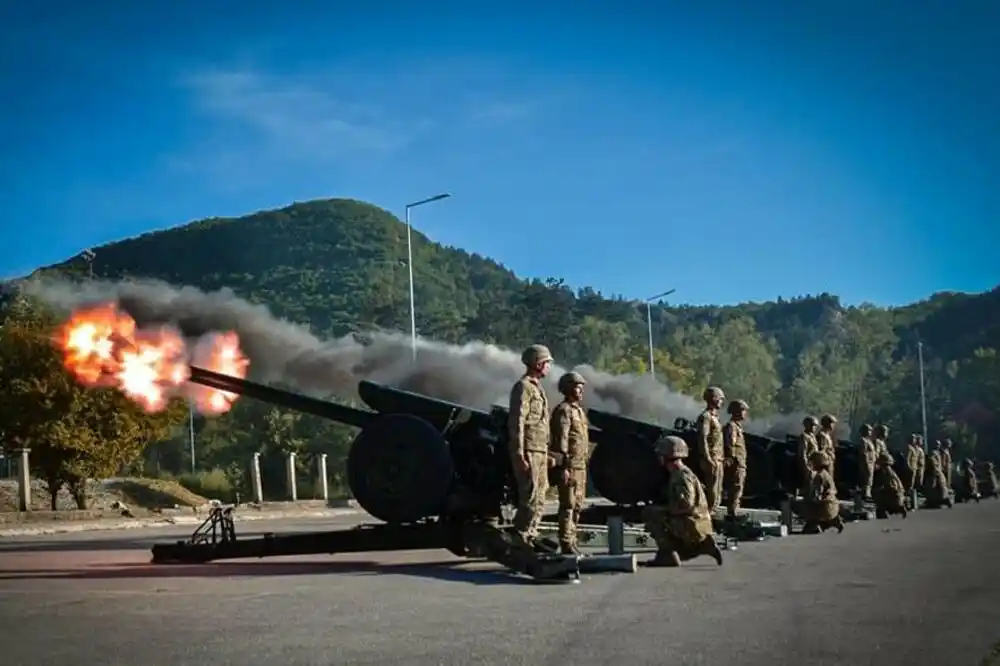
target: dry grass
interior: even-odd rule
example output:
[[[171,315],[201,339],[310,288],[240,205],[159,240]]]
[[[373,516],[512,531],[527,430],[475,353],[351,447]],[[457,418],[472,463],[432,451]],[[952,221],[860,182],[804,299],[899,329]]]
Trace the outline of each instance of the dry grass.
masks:
[[[182,507],[195,507],[207,504],[208,500],[188,490],[175,481],[141,478],[127,478],[108,482],[89,482],[87,491],[91,510],[101,512],[113,512],[114,502],[123,502],[133,509],[152,510],[171,508],[178,505]],[[3,480],[0,484],[0,512],[12,512],[17,510],[17,481]],[[32,510],[46,512],[50,510],[50,496],[43,481],[32,479]],[[57,511],[73,511],[77,509],[76,503],[66,489],[61,489],[56,498]]]
[[[119,493],[123,502],[130,506],[134,506],[146,509],[155,509],[172,508],[176,506],[187,507],[197,507],[206,504],[210,501],[196,494],[174,481],[144,478],[127,478],[123,480],[105,483],[105,487],[111,492]]]

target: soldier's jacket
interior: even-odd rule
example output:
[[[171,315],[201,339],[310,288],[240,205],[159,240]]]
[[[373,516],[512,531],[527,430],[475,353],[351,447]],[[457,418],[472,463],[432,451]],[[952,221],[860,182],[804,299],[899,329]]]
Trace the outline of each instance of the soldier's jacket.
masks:
[[[973,494],[978,491],[978,480],[975,470],[970,466],[965,466],[961,472],[961,476],[963,488],[967,493]]]
[[[906,465],[907,469],[914,473],[918,472],[924,467],[925,459],[924,451],[920,445],[910,443],[908,447],[906,458]]]
[[[933,450],[926,456],[926,470],[936,472],[942,470],[940,454],[937,450]]]
[[[874,442],[871,438],[863,437],[860,439],[859,450],[860,448],[859,462],[866,462],[870,468],[874,463],[876,459],[876,447]]]
[[[991,463],[985,467],[985,475],[988,490],[995,493],[1000,489],[997,476],[996,474],[994,465]]]
[[[810,481],[809,492],[809,500],[813,502],[822,503],[837,502],[837,495],[836,488],[833,477],[828,470],[824,469],[813,473]]]
[[[953,461],[952,455],[950,449],[941,449],[940,457],[941,459],[941,466],[943,470],[947,470],[951,468]]]
[[[682,463],[677,469],[670,472],[666,493],[666,503],[668,514],[672,520],[686,519],[700,526],[707,522],[709,530],[711,529],[711,517],[704,488],[694,472]]]
[[[548,453],[550,432],[549,423],[549,411],[547,397],[541,385],[533,378],[524,375],[513,387],[510,396],[508,425],[509,445],[512,454],[523,455],[528,452]]]
[[[905,489],[901,480],[895,471],[890,466],[885,466],[876,471],[875,476],[875,485],[873,492],[878,492],[877,498],[882,502],[888,503],[897,502],[901,504],[904,500],[905,496]]]
[[[746,465],[747,455],[745,439],[743,428],[740,423],[730,420],[723,428],[724,458],[736,460],[740,464]]]
[[[874,439],[875,453],[876,458],[880,457],[881,455],[890,453],[888,449],[887,442],[883,439]]]
[[[705,409],[699,416],[696,422],[698,449],[703,461],[710,459],[719,462],[723,461],[724,449],[722,427],[717,415],[714,411]]]
[[[798,457],[801,463],[808,468],[811,455],[818,450],[818,443],[814,434],[804,432],[799,436],[798,449]]]
[[[816,436],[817,448],[825,453],[833,460],[836,456],[836,445],[834,440],[832,434],[821,430]]]
[[[551,441],[550,446],[552,451],[559,454],[564,468],[576,470],[586,469],[590,453],[589,430],[589,422],[585,410],[581,404],[575,402],[563,401],[554,409],[551,420]]]

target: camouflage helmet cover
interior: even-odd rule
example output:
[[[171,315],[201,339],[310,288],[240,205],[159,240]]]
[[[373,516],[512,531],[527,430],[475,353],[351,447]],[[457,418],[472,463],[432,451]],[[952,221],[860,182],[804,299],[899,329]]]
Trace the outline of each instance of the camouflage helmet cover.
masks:
[[[562,393],[567,393],[574,385],[586,385],[586,380],[582,375],[574,371],[563,374],[558,381],[558,390]]]
[[[873,431],[875,435],[884,438],[888,437],[889,431],[888,426],[882,424],[876,425]]]
[[[727,412],[731,415],[736,415],[745,410],[749,411],[749,406],[747,402],[741,399],[730,401]]]
[[[860,428],[859,432],[863,436],[869,435],[873,432],[873,427],[869,424],[863,424]]]
[[[820,420],[821,424],[826,425],[830,425],[835,424],[838,422],[836,417],[831,414],[827,413],[822,415]]]
[[[813,416],[809,415],[803,418],[802,425],[806,427],[813,426],[817,425],[817,419]]]
[[[523,364],[529,367],[532,367],[539,363],[553,360],[550,350],[546,346],[539,344],[533,344],[523,351],[521,358]]]
[[[725,399],[725,395],[721,388],[714,386],[709,386],[704,390],[703,395],[703,400],[708,401],[716,397],[720,401]]]
[[[688,445],[682,438],[675,436],[663,436],[656,442],[655,447],[656,454],[662,457],[673,458],[686,458],[689,454]]]

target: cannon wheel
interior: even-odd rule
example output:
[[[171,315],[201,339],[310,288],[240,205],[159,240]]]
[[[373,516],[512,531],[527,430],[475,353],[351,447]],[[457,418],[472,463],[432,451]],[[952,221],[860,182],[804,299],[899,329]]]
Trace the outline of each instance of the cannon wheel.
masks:
[[[438,514],[446,502],[454,474],[454,464],[446,441],[439,431],[427,422],[415,416],[404,414],[390,414],[381,416],[359,434],[352,443],[347,460],[347,476],[352,493],[362,508],[375,517],[388,523],[407,523]]]
[[[623,436],[620,440],[599,443],[593,451],[589,465],[589,474],[595,490],[603,497],[616,504],[628,505],[655,500],[664,478],[664,472],[658,461],[654,450],[647,442]]]

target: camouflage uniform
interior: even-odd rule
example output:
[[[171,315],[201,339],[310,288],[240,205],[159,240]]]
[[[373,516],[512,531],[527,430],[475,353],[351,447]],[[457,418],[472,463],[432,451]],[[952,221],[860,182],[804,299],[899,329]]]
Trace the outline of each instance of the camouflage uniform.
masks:
[[[818,452],[818,443],[814,433],[817,423],[816,418],[812,416],[808,416],[803,419],[803,432],[799,437],[797,456],[799,466],[800,478],[800,492],[804,498],[807,495],[812,473],[810,461],[813,454]]]
[[[923,492],[925,499],[932,504],[939,504],[950,499],[949,489],[947,485],[947,481],[941,466],[940,455],[938,451],[934,450],[927,455],[926,462],[926,468]]]
[[[969,500],[979,500],[978,481],[972,459],[965,459],[963,463],[957,486],[955,489],[956,499]]]
[[[880,424],[875,427],[873,431],[873,436],[875,448],[876,459],[882,455],[887,454],[891,455],[887,444],[890,432],[888,426]]]
[[[953,488],[953,459],[951,450],[952,444],[950,439],[946,439],[941,447],[941,466],[946,480],[947,488]]]
[[[723,428],[724,456],[725,463],[724,474],[724,488],[727,500],[728,515],[735,516],[739,509],[744,489],[747,470],[747,455],[745,439],[742,423],[745,419],[749,406],[744,400],[735,400],[728,405],[728,413],[732,416]]]
[[[833,477],[829,470],[832,461],[826,453],[816,450],[811,453],[809,460],[813,470],[809,483],[808,491],[802,504],[800,512],[804,522],[803,533],[808,534],[817,533],[832,527],[837,528],[839,532],[843,532],[844,524],[840,516],[840,506]]]
[[[876,449],[875,444],[871,436],[872,432],[872,427],[867,424],[863,424],[860,430],[860,438],[858,456],[860,485],[864,498],[870,498],[872,493],[873,479],[873,475],[876,464]]]
[[[907,446],[905,461],[905,471],[904,487],[906,492],[910,493],[915,489],[921,486],[925,468],[925,459],[924,452],[917,435],[912,435],[910,441]]]
[[[548,454],[550,433],[548,399],[539,380],[527,372],[511,389],[508,428],[508,443],[517,489],[518,504],[513,522],[515,531],[524,544],[529,544],[537,535],[538,527],[544,512],[545,495],[548,489]],[[552,359],[549,349],[541,345],[533,345],[522,353],[522,361],[529,370]]]
[[[831,461],[830,470],[831,475],[835,476],[837,449],[837,440],[835,434],[835,430],[838,420],[831,414],[823,414],[820,419],[820,424],[821,428],[816,437],[818,450],[827,454]]]
[[[575,387],[585,386],[585,379],[577,372],[569,372],[560,378],[558,386],[565,399],[553,411],[551,422],[551,447],[557,467],[557,484],[559,501],[558,518],[558,537],[563,554],[577,553],[577,525],[586,495],[587,467],[590,452],[589,425],[586,411],[578,398],[574,395]]]
[[[721,423],[718,417],[718,407],[725,399],[723,391],[716,387],[708,387],[702,395],[707,404],[706,409],[698,416],[696,424],[699,459],[705,482],[705,490],[710,511],[713,512],[721,505],[723,476],[724,449]]]
[[[891,515],[902,515],[903,519],[907,516],[907,512],[905,500],[906,492],[902,481],[893,469],[893,459],[891,455],[885,454],[878,459],[875,475],[873,494],[877,517],[881,518]]]
[[[995,470],[995,466],[993,462],[986,462],[984,465],[985,489],[984,493],[994,497],[1000,496],[1000,483],[998,480]]]
[[[673,436],[664,436],[656,443],[656,451],[662,461],[667,461],[677,466],[670,470],[665,495],[659,502],[646,506],[643,512],[645,527],[657,544],[658,550],[654,559],[648,562],[648,566],[679,566],[682,561],[705,555],[713,557],[721,567],[722,555],[714,539],[713,524],[705,490],[694,472],[682,462],[688,455],[688,446],[681,438]]]

